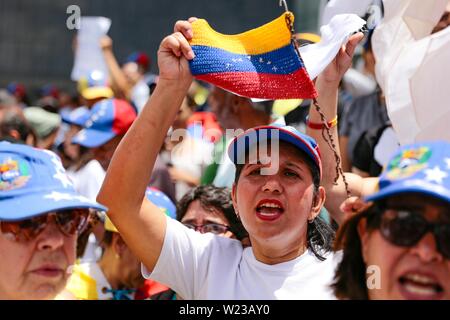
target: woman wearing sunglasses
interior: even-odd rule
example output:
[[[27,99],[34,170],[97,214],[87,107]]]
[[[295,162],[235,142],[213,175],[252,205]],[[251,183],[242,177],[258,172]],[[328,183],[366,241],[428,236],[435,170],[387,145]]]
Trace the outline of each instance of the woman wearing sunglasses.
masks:
[[[337,238],[336,248],[343,249],[343,258],[337,270],[334,288],[338,298],[349,299],[450,299],[450,144],[445,142],[415,144],[404,147],[390,161],[379,182],[379,191],[365,199],[374,203],[366,209],[352,217],[342,225]]]
[[[232,193],[233,207],[248,232],[252,247],[244,248],[239,241],[211,235],[192,232],[179,222],[163,217],[151,203],[143,201],[145,186],[166,132],[173,121],[192,80],[188,61],[195,56],[187,40],[193,36],[190,22],[182,21],[175,25],[176,32],[162,41],[158,54],[158,61],[160,73],[159,83],[144,109],[117,149],[98,197],[99,201],[107,205],[110,210],[109,216],[127,243],[144,264],[144,275],[169,286],[186,299],[334,299],[330,286],[337,259],[329,252],[333,235],[329,227],[317,217],[325,199],[324,189],[319,185],[322,171],[321,162],[317,146],[312,139],[289,127],[265,127],[255,128],[238,137],[229,151],[229,156],[237,166],[235,182]],[[346,49],[329,67],[328,72],[340,77],[350,65],[355,46],[362,37],[361,33],[350,38]],[[261,141],[244,149],[239,149],[249,137],[259,136]],[[265,147],[272,158],[268,160],[257,147]],[[261,156],[258,162],[250,161],[254,155]],[[117,185],[122,188],[117,192]]]
[[[341,225],[335,245],[337,250],[343,249],[343,257],[336,274],[334,285],[335,293],[338,298],[353,299],[450,299],[449,221],[450,217],[450,144],[446,142],[432,142],[406,146],[396,153],[385,170],[379,178],[365,178],[349,173],[345,174],[347,185],[353,198],[373,201],[374,205],[368,208],[366,202],[349,200],[342,177],[334,185],[329,177],[324,179],[324,187],[327,192],[326,207],[336,221]],[[337,118],[337,90],[327,90],[329,84],[339,80],[331,74],[323,74],[327,81],[316,82],[316,89],[322,93],[322,114],[310,107],[309,121],[316,123]],[[336,155],[328,147],[322,147],[321,154],[324,168],[336,168],[339,157],[339,147]],[[309,126],[308,133],[321,145],[327,144],[323,132],[325,125],[313,127]],[[339,141],[335,125],[328,130],[335,144]],[[364,211],[346,221],[348,216],[360,211]],[[323,172],[329,174],[334,171],[329,169]]]
[[[58,157],[52,152],[35,149],[24,145],[19,145],[2,142],[0,148],[0,299],[45,299],[68,298],[63,290],[70,273],[70,269],[75,261],[77,236],[88,223],[90,209],[105,210],[106,208],[75,193],[72,185],[66,174]]]

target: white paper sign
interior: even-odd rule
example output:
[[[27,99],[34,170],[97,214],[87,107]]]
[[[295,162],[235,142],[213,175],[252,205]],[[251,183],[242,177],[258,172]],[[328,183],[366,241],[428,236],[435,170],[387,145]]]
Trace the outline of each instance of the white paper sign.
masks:
[[[106,35],[111,25],[111,19],[104,17],[81,17],[81,26],[77,36],[77,48],[75,54],[74,66],[72,70],[71,77],[72,80],[77,81],[82,77],[87,76],[92,70],[98,70],[108,75],[108,71],[100,46],[100,39],[105,35]]]

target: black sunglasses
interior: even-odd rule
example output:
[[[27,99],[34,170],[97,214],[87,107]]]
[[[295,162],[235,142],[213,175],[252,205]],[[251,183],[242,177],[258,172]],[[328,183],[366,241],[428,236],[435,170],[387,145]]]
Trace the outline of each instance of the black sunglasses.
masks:
[[[410,247],[415,245],[422,239],[424,235],[430,232],[434,235],[438,252],[443,255],[446,259],[450,259],[450,223],[432,223],[426,220],[424,216],[419,212],[409,209],[378,208],[381,210],[381,215],[378,222],[379,229],[381,234],[386,240],[395,245],[403,247]]]
[[[49,222],[50,217],[54,216],[55,222],[61,232],[66,236],[70,236],[81,233],[86,226],[89,220],[90,213],[89,209],[71,209],[69,210],[65,210],[44,214],[33,218],[16,221],[0,221],[0,229],[2,233],[9,234],[14,236],[15,241],[22,242],[32,240],[38,236],[45,228]]]

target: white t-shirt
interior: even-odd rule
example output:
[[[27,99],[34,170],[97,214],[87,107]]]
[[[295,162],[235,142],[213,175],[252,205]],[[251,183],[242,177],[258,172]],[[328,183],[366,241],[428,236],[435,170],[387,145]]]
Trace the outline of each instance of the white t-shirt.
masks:
[[[89,161],[86,165],[77,171],[74,171],[70,169],[67,170],[67,173],[74,184],[75,189],[79,194],[84,196],[91,200],[96,201],[96,198],[101,187],[106,174],[104,170],[98,161],[93,159]]]
[[[133,86],[131,93],[131,99],[135,105],[139,113],[141,112],[149,98],[150,94],[150,90],[148,86],[143,79],[142,79]]]
[[[145,278],[150,278],[168,286],[185,299],[225,299],[229,300],[250,299],[268,300],[273,299],[336,299],[329,285],[333,279],[336,266],[340,258],[340,254],[329,253],[326,260],[322,262],[318,260],[310,250],[294,260],[274,265],[267,265],[256,260],[251,247],[243,248],[239,241],[209,234],[201,234],[187,228],[175,220],[167,217],[167,227],[162,251],[153,272],[149,272],[142,265],[142,273]]]

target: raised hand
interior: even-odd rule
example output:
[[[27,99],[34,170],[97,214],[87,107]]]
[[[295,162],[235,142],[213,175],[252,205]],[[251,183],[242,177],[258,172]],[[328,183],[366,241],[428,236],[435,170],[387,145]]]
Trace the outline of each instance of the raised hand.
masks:
[[[339,83],[343,76],[346,71],[348,70],[352,63],[352,60],[355,49],[359,42],[364,38],[364,34],[360,32],[351,36],[346,44],[342,46],[335,58],[333,60],[325,69],[321,74],[322,80],[328,82]]]
[[[158,52],[159,80],[176,81],[181,85],[185,84],[190,85],[192,78],[189,68],[188,60],[193,59],[195,55],[190,46],[188,41],[192,39],[193,33],[191,23],[196,18],[192,18],[187,21],[178,21],[175,25],[173,34],[164,38],[160,45]]]

